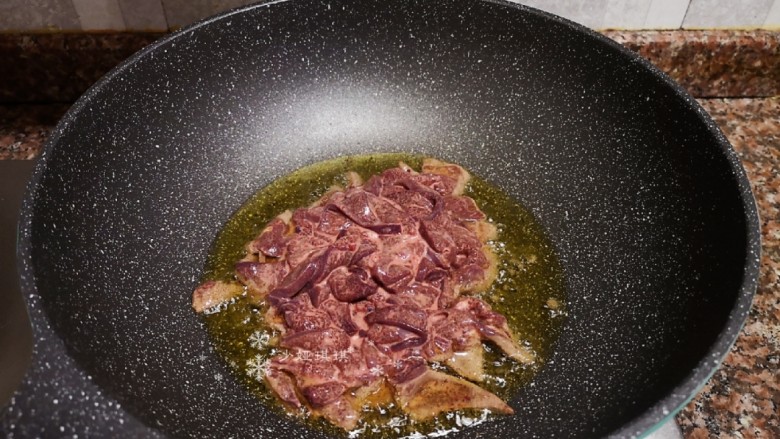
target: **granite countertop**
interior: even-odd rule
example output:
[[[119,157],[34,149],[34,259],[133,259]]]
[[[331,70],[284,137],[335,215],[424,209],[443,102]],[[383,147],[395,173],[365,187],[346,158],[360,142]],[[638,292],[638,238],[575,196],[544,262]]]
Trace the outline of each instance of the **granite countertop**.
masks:
[[[761,220],[762,250],[759,285],[748,320],[736,343],[719,369],[699,393],[676,417],[687,438],[780,438],[780,274],[780,96],[780,32],[756,31],[669,31],[628,32],[608,31],[605,34],[649,59],[688,89],[722,129],[742,160],[755,195]],[[0,62],[0,159],[31,160],[38,156],[49,132],[79,94],[118,61],[157,38],[160,34],[74,35],[0,35],[0,55],[20,61],[11,68]]]

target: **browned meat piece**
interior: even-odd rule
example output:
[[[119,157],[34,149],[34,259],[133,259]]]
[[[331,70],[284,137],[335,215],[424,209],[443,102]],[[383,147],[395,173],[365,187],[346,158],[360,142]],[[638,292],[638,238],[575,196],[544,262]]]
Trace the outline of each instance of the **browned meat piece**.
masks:
[[[332,324],[341,329],[350,336],[355,335],[358,331],[360,329],[354,320],[352,314],[349,304],[341,302],[337,300],[326,300],[320,304],[320,309],[326,312]]]
[[[413,227],[414,223],[409,215],[385,198],[378,197],[360,188],[349,189],[342,199],[326,205],[326,210],[338,212],[357,225],[381,235],[388,235],[401,233],[406,225],[407,228]]]
[[[296,392],[295,384],[290,376],[286,372],[270,367],[266,370],[265,377],[269,386],[274,392],[284,403],[296,408],[300,407],[301,403]]]
[[[475,318],[470,312],[453,308],[446,308],[448,309],[438,311],[429,321],[432,335],[428,347],[432,349],[428,355],[432,357],[440,358],[439,354],[444,353],[448,355],[450,351],[456,351],[465,350],[476,344],[480,343],[480,334],[477,328],[477,323]],[[444,339],[448,342],[444,345],[437,339]],[[442,346],[444,346],[449,350],[443,350]]]
[[[463,196],[446,196],[444,199],[444,209],[447,210],[453,219],[459,222],[475,222],[485,219],[485,215],[476,205],[475,201],[469,197]]]
[[[341,212],[347,217],[355,223],[363,227],[366,227],[380,223],[379,219],[376,215],[372,207],[378,198],[372,194],[357,188],[348,191],[345,195],[342,200],[334,204],[335,209]]]
[[[426,312],[412,305],[400,305],[398,306],[388,306],[377,309],[372,313],[366,315],[365,320],[367,323],[375,327],[379,325],[399,328],[420,338],[424,341],[427,337],[427,332],[426,328],[427,322],[427,317]]]
[[[334,402],[339,399],[346,389],[345,385],[341,383],[332,381],[330,382],[303,387],[301,391],[304,396],[313,408],[321,408],[324,406]]]
[[[459,293],[468,293],[482,291],[486,290],[493,282],[497,273],[493,259],[487,261],[487,267],[482,267],[481,264],[468,264],[456,269],[454,275],[454,280],[458,288]]]
[[[266,370],[266,379],[270,373],[278,371],[287,372],[293,377],[298,388],[300,389],[335,381],[333,380],[339,376],[339,371],[335,364],[327,358],[321,358],[314,355],[308,357],[291,355],[286,357],[274,357],[270,362]]]
[[[402,186],[409,190],[424,192],[431,190],[440,195],[452,195],[458,183],[459,182],[449,176],[435,173],[418,173],[402,163],[399,168],[388,169],[381,174],[377,180],[367,182],[366,186],[366,190],[375,194],[387,197],[390,193],[394,191],[394,186]]]
[[[385,370],[389,383],[395,388],[402,384],[413,380],[422,374],[427,370],[427,365],[425,359],[416,355],[397,355],[395,361],[386,366]]]
[[[280,306],[290,300],[304,290],[312,287],[322,278],[327,275],[326,270],[331,249],[327,248],[312,255],[305,261],[288,273],[275,289],[271,291],[268,295],[270,303],[276,306]]]
[[[314,234],[295,233],[289,239],[286,252],[287,253],[286,260],[290,267],[298,267],[305,263],[311,256],[320,252],[330,244],[332,243],[332,239],[313,235]]]
[[[445,176],[450,178],[456,182],[451,192],[452,195],[461,195],[470,177],[469,173],[464,169],[457,165],[443,162],[432,158],[428,158],[423,161],[422,172],[427,173]]]
[[[404,289],[399,293],[395,297],[400,304],[412,306],[422,309],[427,309],[436,306],[439,297],[441,293],[440,290],[429,284],[418,282],[412,282]]]
[[[342,428],[348,431],[355,428],[360,418],[360,414],[355,409],[353,405],[347,397],[342,397],[319,409],[319,413],[320,413],[333,424]]]
[[[483,348],[479,331],[474,316],[467,312],[453,309],[448,309],[440,312],[432,318],[430,323],[431,331],[430,339],[423,348],[423,354],[430,361],[436,361],[445,362],[457,373],[465,378],[475,381],[482,381],[484,377],[483,368]]]
[[[294,211],[291,218],[294,228],[295,235],[300,236],[300,235],[311,236],[315,234],[318,225],[322,214],[323,209],[319,208],[299,208]]]
[[[401,186],[391,186],[383,189],[382,195],[400,206],[403,210],[416,219],[428,218],[433,213],[434,205],[430,199],[426,197],[421,193],[408,190]]]
[[[381,238],[382,246],[382,252],[376,260],[371,275],[387,290],[395,293],[403,290],[415,278],[420,262],[426,254],[427,246],[423,240],[416,235],[400,235],[396,236]]]
[[[444,196],[448,195],[452,195],[455,190],[458,183],[455,179],[445,175],[430,173],[420,173],[412,176],[412,179],[425,187],[431,188],[437,193]]]
[[[258,303],[264,299],[284,278],[288,273],[288,269],[286,264],[279,262],[271,263],[249,262],[240,262],[235,266],[237,280],[246,286],[248,293],[254,302]]]
[[[499,313],[493,311],[488,304],[481,300],[474,298],[464,298],[454,305],[454,309],[463,311],[467,311],[473,315],[477,323],[481,335],[484,339],[489,340],[496,344],[500,349],[510,357],[521,363],[530,364],[534,362],[535,358],[533,351],[519,344],[511,332],[505,317]]]
[[[370,341],[362,340],[359,347],[353,347],[341,353],[336,353],[333,359],[340,371],[341,382],[350,387],[368,386],[381,378],[386,365],[391,359],[381,354]]]
[[[463,377],[476,381],[483,380],[483,355],[482,340],[491,341],[509,356],[517,361],[528,364],[534,361],[534,352],[518,344],[508,327],[506,320],[502,315],[491,310],[489,305],[477,298],[462,298],[450,308],[440,311],[430,319],[431,336],[422,351],[428,360],[445,362]]]
[[[350,220],[336,210],[326,209],[324,207],[317,226],[317,232],[322,235],[335,236],[339,234],[343,230],[351,225]]]
[[[207,281],[201,285],[193,292],[192,301],[192,306],[195,311],[200,313],[230,300],[235,297],[240,296],[243,292],[243,287],[237,284],[218,281]]]
[[[286,237],[288,224],[280,218],[278,216],[267,225],[257,238],[247,245],[247,251],[250,253],[257,253],[268,257],[275,258],[283,257],[286,246]]]
[[[428,369],[417,377],[407,382],[396,386],[396,398],[401,409],[417,420],[423,420],[428,419],[442,412],[463,409],[487,409],[498,413],[509,414],[513,413],[513,409],[495,395],[467,381],[439,372]]]
[[[350,271],[345,267],[341,267],[332,272],[328,278],[327,282],[331,292],[336,299],[343,302],[355,302],[367,298],[376,292],[378,287],[376,283],[369,277],[366,271],[358,268]]]
[[[472,381],[480,382],[484,380],[484,350],[481,343],[477,343],[469,348],[455,352],[451,356],[445,360],[446,364],[454,370],[458,374],[463,377]]]
[[[484,220],[482,221],[471,222],[464,224],[469,230],[473,231],[481,242],[485,242],[493,240],[497,238],[498,231],[496,227],[491,223]]]
[[[415,334],[398,327],[394,326],[376,324],[372,324],[366,334],[367,337],[373,342],[378,345],[386,345],[398,343],[415,336]]]
[[[287,327],[292,332],[299,332],[315,330],[323,330],[331,326],[332,321],[328,313],[323,310],[314,307],[308,295],[301,294],[296,299],[278,307],[282,313]]]
[[[455,261],[457,253],[457,245],[450,231],[454,225],[449,217],[445,215],[438,215],[437,217],[427,220],[422,220],[420,224],[420,233],[432,250],[439,254],[444,262],[447,266]]]
[[[285,336],[281,341],[281,346],[287,348],[296,348],[311,351],[325,350],[329,352],[337,352],[347,349],[350,345],[350,341],[349,337],[343,330],[335,328],[329,328],[325,329],[317,329],[299,332]]]
[[[338,358],[332,360],[314,357],[306,359],[291,356],[284,358],[277,357],[272,359],[266,370],[266,380],[273,391],[288,405],[296,408],[301,406],[301,401],[298,396],[298,391],[315,413],[323,416],[334,424],[345,429],[354,429],[360,417],[346,393],[348,386],[356,386],[360,384],[369,384],[368,380],[358,381],[346,376],[333,364],[342,364],[345,360]],[[370,380],[371,386],[375,386],[378,380],[376,376],[371,377],[364,373]],[[365,364],[357,369],[365,370]]]

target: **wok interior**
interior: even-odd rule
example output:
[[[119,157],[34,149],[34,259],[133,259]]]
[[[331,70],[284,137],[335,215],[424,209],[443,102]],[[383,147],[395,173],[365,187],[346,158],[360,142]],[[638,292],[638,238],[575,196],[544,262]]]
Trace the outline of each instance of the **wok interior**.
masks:
[[[728,321],[742,282],[746,255],[746,219],[735,173],[716,133],[688,101],[643,64],[577,28],[516,6],[485,2],[316,2],[293,1],[248,9],[179,33],[113,73],[74,107],[52,139],[35,193],[29,242],[36,286],[50,319],[75,359],[93,379],[142,421],[172,435],[298,435],[305,428],[266,409],[234,381],[212,349],[206,331],[188,304],[213,238],[233,211],[257,189],[300,166],[340,155],[388,151],[420,152],[458,163],[504,188],[535,213],[555,242],[567,277],[570,317],[553,358],[531,386],[523,389],[510,402],[517,414],[474,428],[501,438],[527,434],[593,437],[633,426],[643,430],[660,418],[635,421],[661,398],[678,405],[689,395],[667,395],[702,361]]]

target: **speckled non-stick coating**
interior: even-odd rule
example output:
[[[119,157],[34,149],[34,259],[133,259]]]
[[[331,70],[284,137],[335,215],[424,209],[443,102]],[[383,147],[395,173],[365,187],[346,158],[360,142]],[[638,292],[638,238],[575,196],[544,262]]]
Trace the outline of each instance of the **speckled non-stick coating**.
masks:
[[[33,306],[41,305],[50,323],[77,364],[105,393],[146,424],[172,436],[320,437],[293,420],[272,414],[238,385],[212,348],[203,323],[188,306],[213,238],[230,215],[257,189],[300,166],[345,154],[396,151],[430,154],[463,165],[505,189],[534,212],[556,244],[567,277],[570,316],[553,358],[535,380],[510,400],[517,414],[458,433],[454,437],[579,437],[640,435],[683,405],[708,378],[732,344],[749,309],[757,275],[758,221],[749,187],[734,151],[697,103],[652,66],[603,37],[564,20],[510,3],[479,1],[321,1],[295,0],[245,8],[201,23],[160,41],[110,73],[72,108],[49,141],[26,199],[20,246],[26,296]]]

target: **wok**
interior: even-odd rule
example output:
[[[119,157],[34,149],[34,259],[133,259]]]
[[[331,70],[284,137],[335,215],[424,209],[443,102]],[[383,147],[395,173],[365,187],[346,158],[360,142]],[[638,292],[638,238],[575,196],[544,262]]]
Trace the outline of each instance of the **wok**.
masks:
[[[81,370],[136,418],[170,436],[321,437],[298,422],[270,411],[239,385],[211,347],[204,325],[188,306],[213,238],[231,214],[257,189],[303,165],[347,154],[400,151],[431,155],[460,164],[501,187],[533,211],[554,242],[566,276],[570,315],[551,360],[533,381],[510,400],[517,413],[458,433],[452,437],[578,437],[642,435],[679,410],[710,376],[733,343],[749,309],[756,283],[759,246],[758,220],[752,195],[736,154],[707,115],[688,94],[650,64],[598,34],[558,17],[502,1],[298,0],[254,5],[207,20],[158,41],[108,74],[74,105],[54,132],[35,171],[24,205],[19,247],[24,294],[39,298],[48,320]]]

